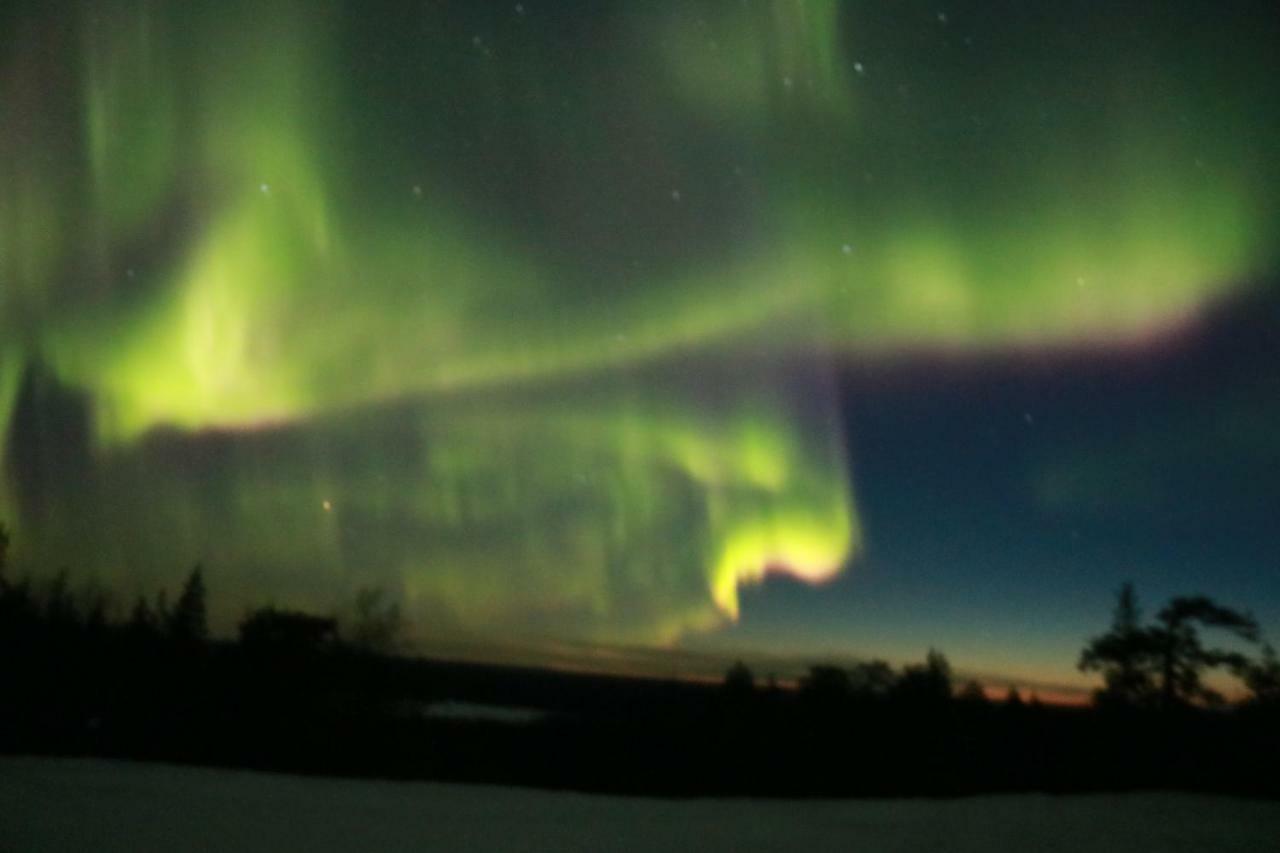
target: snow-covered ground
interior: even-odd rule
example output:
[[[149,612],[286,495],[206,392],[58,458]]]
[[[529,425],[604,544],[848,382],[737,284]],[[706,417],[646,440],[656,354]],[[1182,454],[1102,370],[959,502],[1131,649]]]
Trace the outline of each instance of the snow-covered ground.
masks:
[[[825,801],[704,800],[676,801],[620,798],[460,785],[304,778],[269,774],[89,760],[0,758],[0,853],[115,851],[251,851],[325,853],[329,851],[748,851],[1070,851],[1259,851],[1280,849],[1280,804],[1191,795],[1157,794],[1055,797],[1028,794],[945,801],[913,800]]]

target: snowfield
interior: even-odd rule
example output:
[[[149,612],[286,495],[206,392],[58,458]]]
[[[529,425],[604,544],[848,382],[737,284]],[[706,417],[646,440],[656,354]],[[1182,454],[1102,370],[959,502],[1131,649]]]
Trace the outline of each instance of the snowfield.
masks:
[[[0,758],[0,852],[5,853],[145,851],[308,851],[721,851],[1012,851],[1274,851],[1280,844],[1280,804],[1206,796],[1156,793],[1061,797],[1038,795],[995,796],[956,800],[771,801],[765,800],[649,800],[448,784],[304,778],[262,773],[90,760]]]

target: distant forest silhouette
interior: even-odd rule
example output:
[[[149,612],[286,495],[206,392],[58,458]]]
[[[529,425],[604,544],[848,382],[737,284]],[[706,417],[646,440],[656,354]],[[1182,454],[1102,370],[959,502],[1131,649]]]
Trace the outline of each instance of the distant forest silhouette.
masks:
[[[1110,629],[1086,642],[1077,666],[1103,678],[1091,708],[1063,708],[1025,700],[1015,688],[997,702],[974,680],[957,687],[948,659],[938,650],[899,670],[879,659],[845,666],[814,664],[793,688],[759,684],[747,664],[735,663],[719,686],[435,661],[400,654],[400,610],[377,590],[363,590],[348,620],[268,606],[245,613],[234,641],[209,637],[205,570],[197,564],[174,599],[139,597],[125,619],[113,619],[105,589],[73,591],[66,571],[43,583],[10,577],[8,532],[0,525],[0,752],[95,755],[317,773],[443,779],[666,795],[953,795],[1012,790],[1077,791],[1158,788],[1280,796],[1280,663],[1252,617],[1201,596],[1174,598],[1144,624],[1133,585],[1120,589]],[[1230,704],[1204,680],[1215,668],[1239,679],[1245,699]],[[485,715],[488,708],[521,709],[522,716]],[[1206,645],[1205,635],[1234,641],[1232,648]]]

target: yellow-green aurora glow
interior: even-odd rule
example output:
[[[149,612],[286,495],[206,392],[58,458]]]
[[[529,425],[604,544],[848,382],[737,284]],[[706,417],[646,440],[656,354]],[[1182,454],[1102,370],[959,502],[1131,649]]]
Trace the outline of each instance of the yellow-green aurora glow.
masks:
[[[1257,81],[1276,78],[1276,62],[1248,31],[1229,32],[1210,79],[1179,53],[1197,49],[1195,28],[1146,40],[1123,34],[1055,52],[1036,45],[1063,22],[1015,13],[977,40],[949,32],[928,5],[787,0],[593,5],[573,15],[535,4],[440,4],[366,17],[357,3],[236,2],[183,4],[122,0],[105,4],[17,3],[0,24],[0,427],[8,436],[22,395],[58,394],[79,401],[84,443],[53,486],[6,440],[0,514],[21,529],[20,552],[34,563],[67,560],[129,585],[168,583],[199,558],[221,579],[221,624],[265,599],[332,609],[362,586],[382,586],[403,597],[418,633],[506,643],[524,637],[663,643],[738,616],[738,587],[775,570],[822,582],[851,564],[861,539],[836,393],[814,365],[892,357],[920,349],[969,350],[1125,343],[1161,333],[1276,268],[1276,104]],[[1094,11],[1084,22],[1104,34],[1114,22]]]

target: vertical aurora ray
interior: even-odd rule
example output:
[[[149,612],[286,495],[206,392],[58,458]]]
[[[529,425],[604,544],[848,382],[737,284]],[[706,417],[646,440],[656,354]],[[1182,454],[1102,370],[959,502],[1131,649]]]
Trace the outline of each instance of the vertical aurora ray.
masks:
[[[808,113],[843,124],[855,107],[849,83],[856,70],[840,51],[841,4],[832,0],[771,0],[734,8],[715,3],[688,3],[662,10],[653,17],[654,30],[645,32],[646,43],[658,46],[672,88],[708,118],[734,123],[738,132],[746,128],[759,132],[783,114]]]
[[[179,165],[179,117],[175,82],[177,69],[171,54],[175,47],[161,6],[150,1],[119,6],[110,14],[91,15],[83,30],[83,140],[89,175],[89,207],[93,212],[98,238],[104,247],[132,239],[155,218],[173,187]]]
[[[41,89],[65,83],[66,71],[57,67],[57,47],[67,34],[55,29],[47,34],[28,22],[18,21],[12,30],[17,37],[0,50],[0,261],[0,332],[7,342],[24,335],[23,324],[45,321],[47,308],[58,290],[58,263],[74,220],[68,177],[56,168],[59,160],[70,157],[66,127],[71,111],[63,104],[49,104],[40,98]]]

